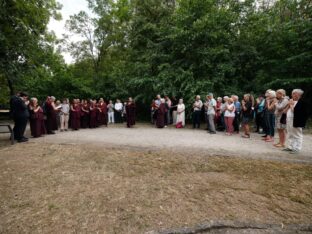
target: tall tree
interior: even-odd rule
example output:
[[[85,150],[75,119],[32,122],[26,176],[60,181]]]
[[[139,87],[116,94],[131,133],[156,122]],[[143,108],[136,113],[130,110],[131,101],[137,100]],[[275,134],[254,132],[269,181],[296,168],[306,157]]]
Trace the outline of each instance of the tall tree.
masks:
[[[14,84],[18,79],[22,77],[24,72],[35,68],[42,65],[40,61],[36,59],[38,53],[41,53],[44,48],[47,34],[47,27],[50,17],[60,18],[60,16],[57,12],[61,6],[54,0],[1,0],[0,3],[0,76],[4,76],[7,81],[10,92],[12,95],[14,92]]]

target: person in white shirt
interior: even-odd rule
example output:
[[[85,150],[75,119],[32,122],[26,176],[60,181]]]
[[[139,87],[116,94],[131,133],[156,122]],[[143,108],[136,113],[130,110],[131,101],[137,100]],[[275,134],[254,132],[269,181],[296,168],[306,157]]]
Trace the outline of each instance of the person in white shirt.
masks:
[[[303,90],[299,89],[294,89],[292,92],[292,99],[289,100],[287,112],[287,133],[288,135],[287,148],[283,149],[283,151],[287,151],[292,154],[296,154],[300,152],[302,148],[303,138],[303,128],[305,127],[307,119],[307,106],[303,100],[302,101],[302,96],[304,92]]]
[[[224,117],[226,128],[226,135],[232,135],[234,131],[233,120],[234,122],[235,114],[235,107],[232,98],[229,98],[225,107]]]
[[[114,105],[112,101],[113,100],[110,100],[108,106],[107,104],[108,114],[108,123],[113,123],[113,124],[115,123],[114,112]]]
[[[222,102],[220,110],[221,118],[221,122],[223,126],[223,129],[226,130],[226,126],[224,116],[224,114],[226,110],[228,103],[229,96],[228,98],[228,96],[224,96],[223,99],[223,104]]]
[[[183,99],[179,99],[179,104],[177,106],[177,113],[176,124],[182,123],[183,128],[185,125],[185,105],[183,103]]]
[[[70,108],[69,104],[68,103],[68,99],[63,99],[63,101],[61,105],[60,112],[60,125],[61,125],[60,127],[61,131],[68,131],[69,114]]]
[[[207,96],[208,100],[207,105],[207,121],[208,119],[207,126],[208,132],[211,134],[216,134],[215,123],[216,105],[217,104],[215,99],[213,98],[213,94],[211,93],[210,92]]]
[[[123,105],[119,99],[117,99],[114,107],[115,111],[115,122],[117,123],[121,123],[124,121],[122,121]]]
[[[200,101],[200,97],[198,94],[195,99],[195,101],[193,105],[193,129],[198,128],[200,128],[200,124],[201,112],[203,104],[201,100]]]

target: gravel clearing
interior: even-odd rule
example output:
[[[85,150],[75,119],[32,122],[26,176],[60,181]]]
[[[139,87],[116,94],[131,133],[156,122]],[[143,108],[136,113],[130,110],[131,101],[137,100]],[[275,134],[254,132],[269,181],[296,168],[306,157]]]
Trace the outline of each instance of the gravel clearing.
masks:
[[[210,135],[207,131],[195,129],[176,129],[172,127],[162,129],[158,129],[148,124],[139,124],[129,130],[122,125],[111,125],[95,129],[82,129],[78,131],[58,132],[54,135],[48,135],[44,137],[30,140],[34,142],[66,144],[91,144],[102,145],[106,147],[119,148],[135,148],[145,150],[164,150],[185,153],[194,152],[209,155],[234,156],[273,160],[308,163],[312,163],[312,135],[305,135],[304,138],[303,150],[297,155],[292,155],[274,147],[272,143],[267,143],[261,140],[261,134],[252,134],[251,139],[244,139],[239,134],[231,136],[227,136],[222,131],[214,135]]]

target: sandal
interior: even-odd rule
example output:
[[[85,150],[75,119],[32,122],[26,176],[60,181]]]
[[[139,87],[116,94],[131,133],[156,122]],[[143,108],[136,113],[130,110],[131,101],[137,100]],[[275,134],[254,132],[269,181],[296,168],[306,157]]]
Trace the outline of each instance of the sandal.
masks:
[[[242,138],[250,138],[250,135],[242,135]]]

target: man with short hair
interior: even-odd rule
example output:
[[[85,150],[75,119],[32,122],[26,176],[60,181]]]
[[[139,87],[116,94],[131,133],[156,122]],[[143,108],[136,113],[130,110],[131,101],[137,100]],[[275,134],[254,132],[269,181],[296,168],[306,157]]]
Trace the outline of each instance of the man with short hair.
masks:
[[[302,129],[305,127],[307,119],[307,109],[305,104],[302,100],[302,96],[304,92],[303,90],[299,89],[294,89],[292,92],[292,99],[289,100],[287,114],[287,126],[288,142],[288,146],[283,150],[289,152],[292,154],[296,154],[302,149],[303,135]]]
[[[123,121],[122,122],[122,117],[123,105],[119,99],[117,99],[115,104],[114,108],[116,112],[115,113],[115,117],[116,123],[122,123]]]
[[[216,134],[215,125],[215,120],[216,108],[216,104],[217,104],[215,99],[213,98],[213,94],[211,93],[210,92],[207,96],[208,100],[207,107],[207,128],[209,133],[212,134]]]
[[[29,114],[28,108],[27,106],[29,102],[28,99],[28,94],[23,92],[20,92],[19,96],[17,96],[13,99],[12,100],[11,106],[12,110],[11,111],[14,122],[14,129],[13,127],[14,134],[14,138],[19,142],[24,142],[28,141],[28,138],[24,137],[25,130],[28,122]]]
[[[193,105],[193,126],[194,130],[196,128],[200,128],[200,123],[201,111],[203,104],[201,100],[200,101],[200,97],[198,94],[195,99],[195,101]]]

